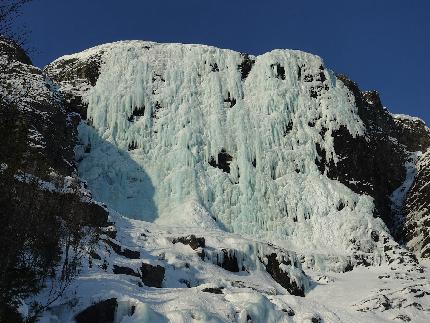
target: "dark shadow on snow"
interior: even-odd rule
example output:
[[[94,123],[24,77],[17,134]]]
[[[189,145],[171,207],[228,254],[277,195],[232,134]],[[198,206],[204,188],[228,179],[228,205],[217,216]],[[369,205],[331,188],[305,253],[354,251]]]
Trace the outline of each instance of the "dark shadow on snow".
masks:
[[[105,204],[110,208],[130,218],[152,222],[158,217],[158,210],[153,199],[155,193],[155,189],[151,180],[143,168],[131,158],[130,153],[127,149],[122,150],[110,142],[102,138],[95,129],[86,124],[80,126],[82,131],[79,132],[80,143],[77,147],[77,152],[79,174],[82,179],[86,181],[94,199]]]

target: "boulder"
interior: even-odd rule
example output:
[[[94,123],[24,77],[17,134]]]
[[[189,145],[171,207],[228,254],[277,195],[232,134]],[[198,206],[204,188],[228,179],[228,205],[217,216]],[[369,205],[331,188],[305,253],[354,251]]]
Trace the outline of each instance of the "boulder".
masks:
[[[141,279],[144,284],[149,287],[153,287],[160,288],[162,287],[162,283],[164,279],[165,272],[165,268],[159,265],[154,266],[150,264],[144,263],[143,262],[141,268],[140,266],[141,275]]]
[[[102,301],[90,306],[75,316],[76,323],[113,323],[115,319],[115,315],[118,305],[117,298],[111,298],[106,300]]]

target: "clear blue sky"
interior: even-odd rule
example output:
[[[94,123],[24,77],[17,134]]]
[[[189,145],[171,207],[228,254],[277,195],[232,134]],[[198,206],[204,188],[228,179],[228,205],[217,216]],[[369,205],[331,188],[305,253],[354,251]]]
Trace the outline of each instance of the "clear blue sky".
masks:
[[[362,0],[358,1],[338,0],[313,1],[309,0],[264,0],[256,1],[226,0],[36,0],[25,8],[23,19],[32,31],[31,44],[39,51],[31,57],[36,65],[43,66],[59,56],[82,50],[101,43],[129,39],[139,39],[163,42],[201,43],[255,54],[259,54],[275,48],[287,48],[304,50],[321,56],[329,68],[339,73],[345,73],[358,83],[362,89],[376,89],[380,92],[383,102],[392,112],[416,115],[430,123],[430,0],[409,1],[405,0]]]

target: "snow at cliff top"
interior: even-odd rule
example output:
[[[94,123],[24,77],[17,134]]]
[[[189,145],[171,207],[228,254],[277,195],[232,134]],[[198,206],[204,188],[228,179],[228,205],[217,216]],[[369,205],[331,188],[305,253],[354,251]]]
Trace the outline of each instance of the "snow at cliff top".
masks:
[[[421,118],[413,116],[402,114],[392,114],[393,117],[397,119],[404,120],[408,120],[413,121],[420,122],[424,124],[425,124],[424,120],[421,119]]]
[[[103,61],[97,83],[84,95],[88,105],[88,122],[82,122],[79,128],[81,144],[76,150],[80,176],[86,180],[96,199],[105,203],[111,208],[129,217],[162,224],[194,225],[211,216],[221,228],[235,232],[269,238],[289,248],[346,254],[350,251],[352,240],[361,241],[361,250],[372,253],[374,246],[369,234],[372,230],[385,231],[384,223],[372,216],[374,205],[370,197],[353,193],[350,189],[320,173],[315,161],[325,158],[336,162],[338,158],[334,150],[332,132],[344,125],[353,136],[364,135],[364,127],[358,116],[353,97],[347,89],[323,63],[319,57],[299,51],[277,50],[255,57],[228,50],[199,45],[163,44],[133,41],[105,45],[59,59],[85,58],[99,53]],[[183,211],[190,203],[202,211],[191,219]],[[322,150],[326,156],[319,156]]]

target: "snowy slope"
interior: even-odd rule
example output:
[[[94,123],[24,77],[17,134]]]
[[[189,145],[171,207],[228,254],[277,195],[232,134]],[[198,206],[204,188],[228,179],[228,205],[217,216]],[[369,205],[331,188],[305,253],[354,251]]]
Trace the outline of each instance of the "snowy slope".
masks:
[[[378,267],[359,267],[346,273],[339,273],[303,267],[305,274],[295,254],[258,240],[212,228],[172,226],[162,226],[138,220],[132,220],[111,212],[111,220],[115,222],[115,231],[113,227],[95,249],[90,252],[91,256],[83,259],[83,270],[60,298],[55,300],[43,315],[41,322],[92,322],[94,316],[100,319],[101,313],[115,322],[260,322],[386,322],[399,321],[428,322],[430,303],[430,291],[428,266],[423,272],[411,270],[403,265],[385,264]],[[270,275],[266,267],[273,252],[279,257],[292,260],[293,264],[280,266],[306,289],[306,297],[294,296]],[[243,267],[238,272],[226,265],[222,250],[227,250]],[[205,239],[194,245],[188,241],[178,242],[178,238],[192,236]],[[155,267],[164,268],[159,285],[147,283],[159,275]],[[47,289],[36,298],[43,303],[50,299],[51,290]],[[149,264],[151,271],[143,271],[142,264]]]

